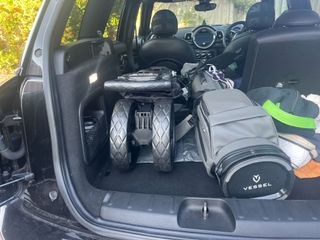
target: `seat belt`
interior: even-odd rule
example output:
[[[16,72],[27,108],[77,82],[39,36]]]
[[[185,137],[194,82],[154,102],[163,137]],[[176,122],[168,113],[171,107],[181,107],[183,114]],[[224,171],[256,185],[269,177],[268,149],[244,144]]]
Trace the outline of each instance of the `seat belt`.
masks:
[[[192,130],[195,124],[194,123],[194,119],[192,115],[190,113],[186,118],[177,125],[175,129],[176,133],[176,142],[183,138],[190,130]]]

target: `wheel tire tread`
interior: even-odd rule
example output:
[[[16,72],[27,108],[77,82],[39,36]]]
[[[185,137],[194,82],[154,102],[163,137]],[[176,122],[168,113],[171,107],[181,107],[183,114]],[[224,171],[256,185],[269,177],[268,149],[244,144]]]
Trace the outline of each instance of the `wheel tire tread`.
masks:
[[[172,155],[172,149],[170,136],[171,126],[171,121],[172,101],[160,101],[154,104],[153,119],[152,144],[153,160],[155,168],[159,171],[164,172],[169,172],[173,169],[172,162],[173,162]]]
[[[116,104],[114,108],[111,120],[110,133],[110,155],[112,160],[113,166],[114,166],[121,170],[129,170],[131,167],[131,157],[129,153],[128,132],[128,124],[130,116],[129,117],[133,103],[133,101],[128,100],[124,99],[120,99]]]

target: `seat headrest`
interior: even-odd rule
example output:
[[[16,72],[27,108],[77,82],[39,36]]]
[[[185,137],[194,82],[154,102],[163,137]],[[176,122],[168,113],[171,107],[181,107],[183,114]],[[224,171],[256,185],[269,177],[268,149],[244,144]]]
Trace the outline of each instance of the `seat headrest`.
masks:
[[[295,27],[314,26],[320,24],[320,19],[319,15],[315,12],[311,10],[301,9],[297,10],[289,10],[284,12],[276,21],[274,25],[274,28],[285,27]]]
[[[172,11],[168,10],[159,10],[154,16],[152,20],[151,29],[152,33],[157,36],[162,37],[170,37],[176,34],[178,30],[178,21],[176,16]]]
[[[246,19],[246,29],[249,30],[261,30],[269,28],[271,28],[274,22],[275,18],[275,13],[274,9],[271,4],[270,4],[266,2],[258,2],[251,6],[247,14]]]

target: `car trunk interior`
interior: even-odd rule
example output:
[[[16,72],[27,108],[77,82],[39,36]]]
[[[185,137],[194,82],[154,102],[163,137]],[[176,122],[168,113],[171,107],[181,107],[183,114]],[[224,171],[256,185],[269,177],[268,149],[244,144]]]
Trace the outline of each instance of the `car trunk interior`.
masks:
[[[316,13],[316,24],[305,27],[298,25],[299,35],[284,24],[275,31],[282,34],[275,47],[272,43],[279,35],[271,37],[263,31],[251,38],[241,78],[228,76],[233,64],[221,70],[207,54],[195,68],[194,62],[183,66],[189,69],[184,76],[182,70],[173,71],[161,61],[154,65],[143,61],[142,47],[146,42],[161,39],[149,31],[154,2],[169,3],[180,3],[185,0],[123,0],[124,5],[118,20],[113,15],[111,9],[116,1],[88,1],[87,8],[79,9],[85,13],[78,38],[65,44],[61,40],[64,29],[69,30],[68,18],[76,1],[45,1],[50,11],[43,13],[38,36],[29,38],[35,42],[27,52],[32,60],[27,67],[23,66],[19,76],[1,86],[0,125],[0,181],[8,190],[0,189],[0,200],[20,198],[24,212],[64,228],[73,233],[83,232],[87,236],[88,230],[111,239],[267,239],[319,239],[320,233],[320,109],[320,84],[313,82],[320,74],[317,64],[320,60],[320,52],[317,47],[320,42],[320,18]],[[294,96],[286,102],[269,96],[260,103],[250,95],[250,90],[268,87],[271,94],[293,90]],[[103,26],[110,27],[105,19],[110,16],[119,31],[105,37]],[[11,149],[24,149],[25,158],[8,159]],[[134,28],[136,16],[140,16],[146,32]],[[277,109],[279,114],[275,116],[264,107],[269,102]],[[183,41],[190,33],[183,27],[181,40],[175,35],[169,39]],[[303,114],[295,114],[294,109],[300,102]],[[311,95],[318,97],[315,101],[303,99]],[[278,115],[285,116],[287,122],[277,119]],[[262,3],[274,3],[274,0],[263,0]],[[311,118],[308,111],[319,114]],[[170,107],[156,110],[162,104]],[[286,103],[291,110],[282,109]],[[117,109],[119,102],[126,103]],[[289,144],[283,147],[281,140]],[[287,0],[297,3],[301,0]],[[312,37],[312,44],[306,40]],[[144,6],[140,13],[140,3]],[[156,55],[163,51],[159,48]],[[12,143],[6,143],[12,137]],[[315,164],[319,169],[312,169]]]
[[[78,194],[88,208],[98,215],[101,210],[91,203],[102,202],[106,193],[111,192],[136,193],[140,194],[205,198],[224,198],[220,189],[218,179],[209,177],[198,153],[194,131],[192,130],[176,143],[174,167],[173,171],[168,173],[162,173],[155,170],[152,163],[153,159],[151,147],[141,147],[137,156],[135,167],[128,171],[120,171],[112,166],[112,162],[110,158],[108,133],[110,126],[110,120],[114,105],[121,97],[116,93],[102,91],[104,81],[117,78],[118,70],[113,54],[86,61],[68,72],[56,75],[61,101],[64,102],[61,113],[64,120],[64,127],[69,130],[66,133],[66,146],[70,155],[68,160],[69,171]],[[293,190],[286,200],[320,200],[320,191],[314,191],[320,187],[320,178],[308,179],[303,180],[296,178]],[[94,72],[98,73],[99,79],[96,86],[90,86],[86,77]],[[86,130],[91,128],[92,123],[98,123],[98,135],[88,136]],[[185,110],[180,108],[176,115],[178,116],[175,120],[177,125],[187,114]],[[97,144],[101,147],[93,147],[84,139],[92,139],[93,145]],[[79,108],[81,115],[80,125],[74,123],[78,121]],[[88,191],[92,193],[88,199],[87,196]],[[70,48],[69,53],[75,50]]]
[[[317,207],[320,199],[320,178],[303,179],[295,178],[293,190],[285,200],[245,199],[227,199],[222,192],[218,178],[209,176],[198,151],[194,129],[190,130],[184,137],[175,143],[175,154],[173,171],[164,173],[157,171],[154,166],[151,146],[140,147],[138,153],[132,153],[135,159],[135,166],[127,171],[121,171],[113,166],[110,154],[110,128],[113,109],[118,100],[124,98],[119,93],[105,90],[104,83],[115,79],[122,74],[137,71],[128,69],[126,44],[119,42],[114,43],[104,38],[88,38],[64,47],[56,46],[53,56],[49,61],[54,65],[56,74],[53,79],[56,105],[54,111],[56,118],[58,135],[57,140],[60,158],[54,161],[56,175],[61,175],[60,182],[68,190],[67,194],[75,208],[88,218],[83,218],[104,227],[120,228],[149,233],[148,227],[158,230],[164,230],[193,234],[203,234],[225,232],[245,235],[249,224],[258,224],[249,231],[247,236],[263,237],[264,232],[256,233],[263,223],[269,234],[273,235],[272,227],[285,228],[287,223],[292,223],[291,228],[297,232],[296,224],[302,221],[312,221],[316,224],[320,217],[320,212]],[[179,124],[191,111],[177,105],[175,109],[175,125]],[[212,217],[206,222],[207,207]],[[293,231],[290,236],[298,233]],[[35,124],[40,120],[34,119]],[[299,212],[299,208],[306,211]],[[199,238],[193,235],[194,240]],[[310,236],[315,233],[310,231]]]
[[[98,135],[101,147],[93,150],[97,152],[90,156],[90,148],[86,143],[84,147],[86,150],[85,164],[80,164],[84,170],[89,183],[96,189],[113,192],[119,192],[158,195],[203,198],[224,198],[217,178],[209,176],[203,164],[203,160],[198,152],[195,136],[195,129],[190,130],[183,138],[176,142],[175,149],[175,154],[174,167],[173,171],[166,173],[158,171],[154,168],[152,150],[150,145],[141,147],[135,154],[135,164],[133,168],[127,171],[122,171],[112,166],[112,162],[109,151],[109,143],[108,135],[101,134],[101,132],[109,132],[112,111],[116,102],[121,96],[113,92],[105,92],[105,102],[101,105],[101,98],[97,97],[86,103],[83,113],[84,126],[85,130],[87,126],[87,121],[91,122],[94,119],[99,119],[96,112],[100,112],[104,116],[103,120],[107,124],[100,124],[100,135]],[[320,178],[302,179],[296,177],[293,189],[286,200],[320,200],[320,191],[314,191],[320,187]],[[188,109],[182,107],[178,104],[176,107],[176,115],[175,124],[177,125],[189,114]]]
[[[192,129],[181,139],[176,143],[175,152],[174,168],[172,172],[167,173],[159,172],[153,167],[153,159],[151,146],[141,147],[136,154],[136,163],[133,169],[126,171],[122,171],[112,166],[112,162],[108,150],[108,138],[102,148],[96,155],[95,160],[85,166],[86,171],[89,181],[95,188],[107,191],[160,195],[189,197],[204,198],[224,198],[217,178],[208,176],[197,148],[194,129]],[[320,200],[320,191],[314,191],[320,187],[320,178],[304,179],[296,178],[293,190],[286,200]],[[107,122],[110,122],[113,104],[106,104],[111,109],[106,109],[106,116]],[[185,113],[182,109],[177,115],[176,124],[183,120]],[[109,93],[111,97],[118,98],[117,94]]]
[[[155,170],[152,162],[153,158],[150,147],[141,147],[137,157],[135,167],[128,171],[120,171],[112,166],[109,147],[109,132],[112,112],[115,104],[122,96],[114,92],[105,91],[103,87],[104,82],[116,78],[119,74],[119,65],[115,51],[109,41],[98,41],[94,39],[72,47],[59,53],[60,57],[80,50],[84,48],[105,45],[104,49],[112,49],[108,54],[85,60],[70,70],[58,72],[56,80],[61,110],[61,121],[64,132],[63,138],[66,155],[64,168],[69,177],[70,181],[68,186],[74,189],[73,196],[81,202],[83,208],[94,217],[103,219],[106,223],[115,222],[129,225],[135,219],[135,226],[169,229],[184,232],[194,228],[200,233],[204,230],[226,232],[233,232],[235,228],[245,222],[241,216],[248,215],[254,223],[261,224],[261,215],[266,214],[264,209],[270,207],[274,209],[269,218],[276,219],[278,214],[285,216],[296,213],[290,212],[299,205],[310,210],[310,215],[314,214],[309,208],[313,209],[317,204],[313,201],[292,201],[296,200],[320,200],[320,191],[316,191],[320,186],[320,178],[308,179],[303,180],[296,178],[293,190],[286,200],[275,200],[225,199],[216,177],[209,177],[199,155],[195,139],[195,131],[191,130],[180,140],[176,142],[174,167],[171,173],[162,173]],[[209,222],[197,225],[198,221],[192,211],[202,212],[204,202],[209,205],[210,210],[218,219],[212,218]],[[176,125],[189,114],[186,110],[177,106],[176,119]],[[95,73],[98,76],[93,83],[89,81]],[[270,225],[279,223],[271,220]],[[57,65],[61,62],[57,56]],[[259,210],[256,215],[250,215]],[[191,218],[191,222],[184,221]]]

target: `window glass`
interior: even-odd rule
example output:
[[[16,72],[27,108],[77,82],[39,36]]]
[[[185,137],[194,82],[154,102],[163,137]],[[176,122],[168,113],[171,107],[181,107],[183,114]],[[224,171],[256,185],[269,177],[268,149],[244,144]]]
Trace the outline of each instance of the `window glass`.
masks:
[[[84,16],[88,0],[76,0],[70,15],[61,41],[62,45],[63,45],[77,41],[78,39],[79,34],[81,26],[82,20]]]
[[[278,18],[282,13],[288,9],[287,0],[276,0],[275,3],[275,17]]]
[[[135,28],[134,35],[135,37],[139,35],[139,32],[141,24],[141,20],[142,6],[144,5],[140,4],[140,7],[137,15]]]
[[[114,41],[117,39],[117,36],[119,24],[122,12],[125,6],[125,0],[115,0],[110,14],[107,22],[103,37],[108,38]]]
[[[198,12],[194,10],[194,6],[200,1],[192,0],[185,0],[187,1],[173,2],[155,2],[152,16],[158,11],[164,9],[168,9],[174,12],[178,18],[179,28],[194,27],[201,25],[205,21],[209,25],[219,25],[230,24],[239,21],[244,21],[248,10],[254,3],[259,2],[258,0],[216,0],[214,1],[217,5],[216,9],[211,11],[203,12]]]
[[[320,1],[318,0],[310,0],[312,7],[313,10],[319,14],[320,14]]]

